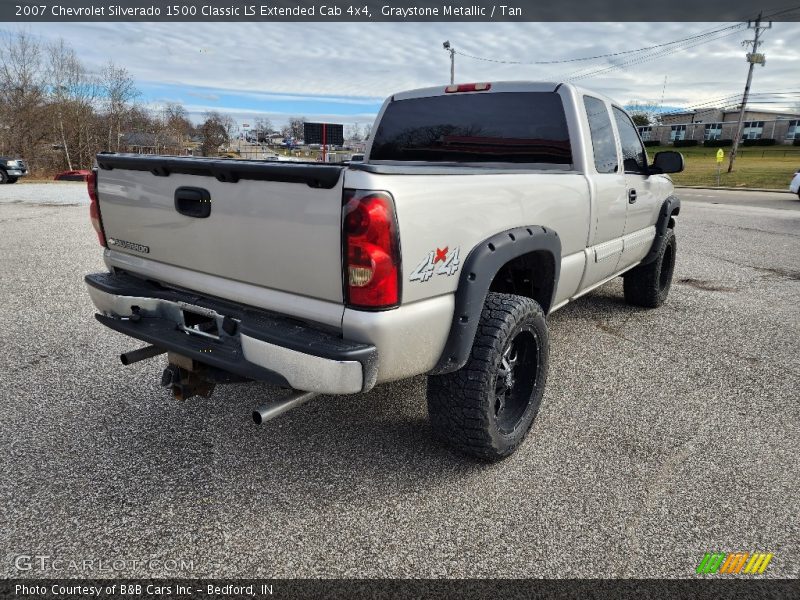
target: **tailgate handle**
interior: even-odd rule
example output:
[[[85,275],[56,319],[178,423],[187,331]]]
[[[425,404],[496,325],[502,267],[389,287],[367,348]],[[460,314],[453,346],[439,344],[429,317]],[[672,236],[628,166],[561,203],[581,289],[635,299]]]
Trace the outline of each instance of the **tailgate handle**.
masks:
[[[210,216],[211,206],[211,199],[208,190],[201,188],[184,186],[180,187],[175,190],[174,199],[175,210],[179,213],[188,217],[201,218],[206,218]]]

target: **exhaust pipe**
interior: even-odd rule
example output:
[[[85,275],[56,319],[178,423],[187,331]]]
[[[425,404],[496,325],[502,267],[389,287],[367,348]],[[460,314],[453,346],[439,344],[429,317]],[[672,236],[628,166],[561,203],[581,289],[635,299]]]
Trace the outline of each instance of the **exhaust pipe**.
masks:
[[[253,420],[257,426],[309,401],[320,394],[316,392],[311,392],[297,391],[282,399],[277,401],[266,403],[256,408],[252,414]]]
[[[124,353],[120,355],[121,363],[126,366],[134,363],[154,357],[167,352],[166,349],[151,345],[146,347]]]

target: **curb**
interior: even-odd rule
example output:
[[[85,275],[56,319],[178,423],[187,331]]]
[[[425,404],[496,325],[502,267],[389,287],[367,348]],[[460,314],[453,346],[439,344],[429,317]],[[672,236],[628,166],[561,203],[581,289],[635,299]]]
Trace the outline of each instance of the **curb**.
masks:
[[[793,194],[795,193],[788,190],[779,189],[757,188],[746,188],[742,187],[738,188],[727,187],[701,186],[673,186],[677,189],[696,189],[703,190],[726,191],[762,192],[783,193],[795,195]]]

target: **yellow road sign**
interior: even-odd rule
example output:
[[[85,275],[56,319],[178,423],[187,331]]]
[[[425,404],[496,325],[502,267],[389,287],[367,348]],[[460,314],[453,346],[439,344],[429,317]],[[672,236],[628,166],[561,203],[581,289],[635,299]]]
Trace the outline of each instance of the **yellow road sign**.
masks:
[[[721,148],[717,151],[716,156],[716,161],[719,163],[723,162],[725,153],[724,152]]]

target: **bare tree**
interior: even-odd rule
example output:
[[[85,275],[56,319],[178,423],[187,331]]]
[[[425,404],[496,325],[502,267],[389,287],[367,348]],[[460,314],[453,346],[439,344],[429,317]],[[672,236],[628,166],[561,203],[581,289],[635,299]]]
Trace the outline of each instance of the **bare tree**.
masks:
[[[626,106],[636,126],[645,126],[654,124],[658,122],[660,117],[660,105],[652,101],[630,100]]]
[[[140,95],[131,77],[125,68],[115,66],[113,62],[109,61],[101,73],[101,82],[106,103],[108,119],[108,149],[119,150],[123,121],[133,101]]]
[[[231,139],[235,136],[238,126],[235,120],[229,115],[219,115],[219,113],[216,113],[222,126],[224,127],[226,135],[225,139],[224,144],[229,144]]]
[[[45,106],[45,88],[42,65],[42,51],[38,42],[28,32],[20,31],[5,36],[0,44],[0,122],[2,122],[2,149],[5,153],[21,155],[29,160],[35,160],[35,146],[48,136],[48,127],[43,117]]]
[[[346,139],[354,141],[362,141],[362,134],[361,129],[358,123],[354,123],[354,124],[347,128]]]
[[[298,140],[304,138],[304,125],[306,121],[306,117],[292,117],[289,121],[289,127],[291,135],[294,139]]]
[[[255,120],[255,126],[257,134],[257,142],[267,141],[268,137],[272,133],[273,127],[272,123],[270,119],[266,117],[260,117]]]
[[[372,130],[372,125],[371,123],[367,123],[364,127],[364,133],[363,138],[365,141],[370,139]]]
[[[191,134],[193,127],[191,122],[188,118],[186,110],[182,104],[178,103],[168,103],[163,107],[161,122],[161,128],[165,137],[165,143],[174,148],[174,152],[181,154],[188,138]]]
[[[224,116],[215,111],[204,114],[206,119],[200,126],[200,133],[203,139],[202,141],[201,150],[203,156],[211,156],[217,154],[221,146],[228,143],[230,139],[228,128],[229,124],[233,120],[228,116]]]
[[[86,127],[94,118],[94,105],[97,95],[96,81],[87,72],[74,50],[65,43],[62,38],[46,47],[46,73],[49,108],[64,156],[67,168],[71,170],[76,159],[82,165],[85,158],[81,142],[86,133]]]

